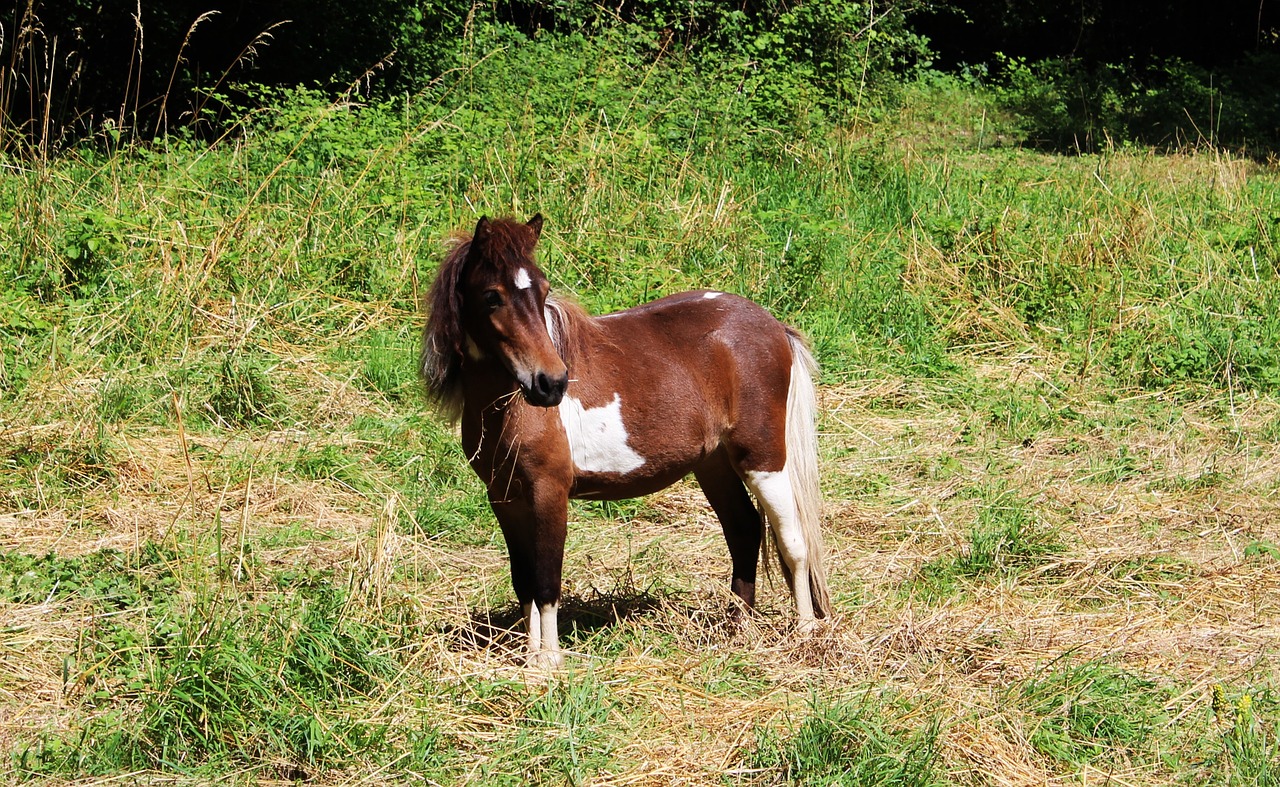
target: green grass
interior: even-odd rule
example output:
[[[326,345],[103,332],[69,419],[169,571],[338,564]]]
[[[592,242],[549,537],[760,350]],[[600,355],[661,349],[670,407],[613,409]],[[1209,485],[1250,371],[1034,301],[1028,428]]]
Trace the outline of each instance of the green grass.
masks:
[[[1169,720],[1163,710],[1168,697],[1154,682],[1102,663],[1068,664],[1052,665],[1022,686],[1019,703],[1033,716],[1030,743],[1038,751],[1048,757],[1069,764],[1091,763],[1101,758],[1113,758],[1120,761],[1148,748],[1147,743]]]
[[[268,597],[236,610],[226,597],[201,599],[189,608],[154,610],[151,625],[143,629],[110,625],[86,639],[71,670],[86,692],[86,706],[93,714],[77,741],[54,737],[22,756],[31,770],[74,775],[102,775],[125,770],[170,770],[191,775],[212,773],[280,757],[298,771],[349,761],[354,751],[370,747],[380,733],[376,726],[350,718],[348,708],[391,674],[391,662],[379,654],[387,637],[376,628],[341,619],[341,599],[320,585],[294,603],[274,602]]]
[[[935,602],[964,591],[971,583],[1013,577],[1022,571],[1034,567],[1062,551],[1063,546],[1055,529],[1037,520],[1033,505],[1011,490],[995,486],[976,490],[972,493],[980,500],[977,521],[969,533],[967,546],[957,554],[937,558],[923,564],[903,589],[907,592]]]
[[[752,768],[770,774],[779,774],[785,781],[793,783],[817,783],[857,787],[876,785],[909,785],[913,787],[928,787],[947,783],[937,769],[939,730],[936,721],[913,725],[907,721],[912,712],[890,697],[867,694],[860,698],[831,704],[821,703],[816,699],[797,729],[791,735],[782,735],[772,729],[759,730],[749,761]]]

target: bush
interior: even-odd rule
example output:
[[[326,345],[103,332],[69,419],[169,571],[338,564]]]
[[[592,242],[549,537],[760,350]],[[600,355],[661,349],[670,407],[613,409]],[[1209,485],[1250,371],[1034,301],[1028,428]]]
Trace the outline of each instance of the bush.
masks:
[[[1090,65],[1080,60],[1052,59],[1030,62],[1022,58],[1000,57],[997,93],[1005,108],[1016,114],[1026,139],[1033,144],[1059,151],[1093,151],[1109,142],[1134,142],[1174,149],[1203,143],[1226,146],[1259,155],[1280,146],[1280,106],[1260,86],[1280,82],[1280,53],[1251,53],[1226,68],[1213,70],[1173,57]]]
[[[386,0],[359,4],[289,0],[249,5],[193,0],[169,4],[90,3],[85,0],[44,0],[26,5],[17,23],[3,28],[5,57],[15,67],[0,71],[0,149],[34,145],[46,152],[93,134],[111,146],[130,138],[151,138],[182,128],[213,137],[227,120],[249,107],[269,106],[272,94],[246,85],[317,89],[330,99],[357,93],[378,101],[426,90],[443,74],[490,53],[483,40],[496,28],[513,44],[547,35],[564,40],[623,35],[643,67],[673,56],[710,71],[734,70],[740,87],[768,122],[817,119],[845,112],[869,90],[883,90],[894,84],[890,76],[912,70],[929,59],[925,40],[909,30],[901,7],[819,0],[800,3],[645,0],[610,8],[581,0],[535,0],[526,3],[476,4],[459,0]]]

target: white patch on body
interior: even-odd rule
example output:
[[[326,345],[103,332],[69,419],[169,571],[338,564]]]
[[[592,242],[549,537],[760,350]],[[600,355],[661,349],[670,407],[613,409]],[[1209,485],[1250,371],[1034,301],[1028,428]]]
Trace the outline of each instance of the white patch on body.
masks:
[[[721,292],[712,291],[703,293],[703,299],[714,299],[719,297],[725,293]]]
[[[528,271],[524,268],[520,268],[515,275],[514,283],[516,288],[522,290],[530,288],[532,283]]]
[[[565,396],[557,407],[567,435],[573,463],[578,470],[588,472],[610,472],[624,474],[643,466],[645,460],[627,445],[628,434],[622,419],[620,394],[615,393],[610,403],[601,407],[584,408],[579,400]]]

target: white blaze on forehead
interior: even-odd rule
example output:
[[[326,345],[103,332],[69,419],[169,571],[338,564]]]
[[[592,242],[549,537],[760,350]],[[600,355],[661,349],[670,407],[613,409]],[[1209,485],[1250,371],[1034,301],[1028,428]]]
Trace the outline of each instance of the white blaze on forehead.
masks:
[[[705,299],[714,299],[719,297],[725,293],[712,291],[710,292],[705,292],[702,297]]]
[[[615,393],[610,403],[601,407],[584,408],[579,400],[566,396],[557,407],[567,435],[573,463],[578,470],[588,472],[610,472],[624,474],[636,469],[644,464],[644,459],[627,444],[628,434],[622,419],[620,394]]]
[[[520,268],[515,275],[514,284],[517,289],[528,289],[532,284],[530,276],[527,269],[523,268]]]

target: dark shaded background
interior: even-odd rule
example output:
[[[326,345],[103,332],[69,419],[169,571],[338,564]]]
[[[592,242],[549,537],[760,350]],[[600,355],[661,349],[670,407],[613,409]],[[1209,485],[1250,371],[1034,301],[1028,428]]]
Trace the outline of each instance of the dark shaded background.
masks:
[[[1176,0],[1169,2],[1122,2],[1099,0],[1064,0],[1057,2],[1006,0],[966,0],[952,3],[930,3],[912,17],[916,30],[930,38],[941,68],[955,68],[965,64],[990,63],[995,52],[1032,59],[1071,58],[1091,63],[1175,57],[1206,67],[1229,66],[1246,53],[1275,48],[1280,16],[1280,4],[1263,0],[1211,2]]]
[[[141,20],[134,20],[139,5],[128,0],[28,0],[1,14],[4,50],[0,54],[0,110],[7,128],[32,141],[71,140],[109,128],[125,127],[141,138],[177,128],[207,134],[228,114],[254,104],[252,85],[312,87],[336,96],[355,87],[368,98],[419,90],[453,65],[467,26],[479,18],[506,23],[530,35],[542,30],[595,32],[623,21],[645,26],[676,48],[733,47],[733,37],[819,0],[636,0],[607,8],[585,0],[501,0],[476,4],[459,0],[305,0],[141,2]],[[1184,139],[1182,104],[1209,105],[1224,91],[1233,93],[1235,116],[1202,118],[1199,123],[1227,128],[1237,141],[1265,147],[1280,136],[1280,42],[1280,11],[1267,2],[1105,2],[1101,0],[899,0],[895,35],[925,35],[937,69],[982,74],[994,84],[1010,84],[1009,57],[1034,64],[1029,73],[1047,88],[1043,96],[1023,85],[1010,95],[1013,112],[1028,113],[1028,140],[1060,147],[1093,145],[1106,126],[1111,134],[1158,142]]]

